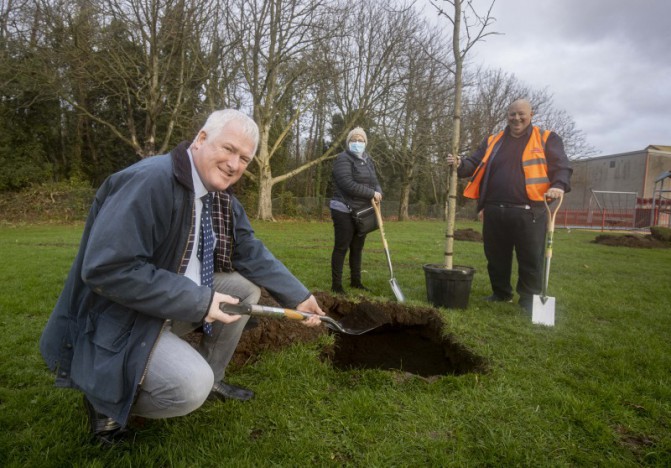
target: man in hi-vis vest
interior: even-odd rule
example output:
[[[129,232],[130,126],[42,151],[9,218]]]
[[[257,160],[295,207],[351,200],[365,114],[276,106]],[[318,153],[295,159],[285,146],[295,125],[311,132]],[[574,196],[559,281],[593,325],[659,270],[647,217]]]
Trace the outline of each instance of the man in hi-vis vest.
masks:
[[[463,195],[477,200],[478,211],[483,210],[483,233],[484,247],[493,294],[484,299],[491,302],[513,302],[513,293],[511,284],[512,256],[515,250],[518,266],[518,279],[516,290],[520,296],[519,305],[531,312],[533,295],[541,293],[544,244],[547,216],[543,200],[546,193],[551,198],[558,198],[570,190],[570,179],[572,172],[561,138],[555,133],[531,125],[532,107],[529,101],[521,99],[513,102],[508,108],[507,117],[508,125],[503,131],[489,136],[470,157],[462,159],[449,154],[447,164],[457,165],[459,177],[471,177]]]

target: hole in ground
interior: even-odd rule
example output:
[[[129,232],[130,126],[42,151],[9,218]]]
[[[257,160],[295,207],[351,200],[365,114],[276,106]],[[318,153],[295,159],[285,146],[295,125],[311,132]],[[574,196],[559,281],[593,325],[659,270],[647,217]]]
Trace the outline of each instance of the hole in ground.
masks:
[[[458,342],[454,335],[443,335],[444,323],[436,309],[411,307],[393,302],[371,302],[364,300],[358,303],[349,302],[330,297],[319,300],[330,310],[326,313],[351,328],[369,329],[372,323],[377,323],[378,327],[364,334],[354,335],[335,333],[335,342],[332,348],[325,350],[324,355],[337,369],[368,369],[399,370],[403,372],[428,377],[450,374],[458,375],[473,372],[484,372],[486,368],[485,360]]]
[[[335,343],[323,351],[322,358],[329,361],[336,369],[368,369],[399,370],[403,372],[428,377],[450,374],[457,375],[473,372],[484,373],[487,367],[485,360],[458,342],[455,336],[443,333],[444,324],[437,310],[432,308],[409,307],[395,302],[371,302],[362,297],[360,303],[322,293],[315,293],[317,299],[325,313],[348,328],[357,330],[375,325],[376,329],[360,335],[350,335],[332,331],[324,327],[310,328],[289,320],[257,317],[258,325],[244,332],[231,362],[232,367],[239,367],[255,362],[264,351],[278,350],[299,342],[312,342],[325,333],[334,333]],[[277,306],[277,304],[264,292],[260,304]],[[195,334],[189,341],[195,342],[200,338]]]
[[[354,336],[336,333],[334,348],[324,354],[335,367],[342,370],[365,369],[399,370],[403,372],[428,377],[450,374],[460,374],[482,371],[483,362],[472,353],[450,339],[439,338],[427,325],[400,325],[396,326],[385,325],[364,335]]]

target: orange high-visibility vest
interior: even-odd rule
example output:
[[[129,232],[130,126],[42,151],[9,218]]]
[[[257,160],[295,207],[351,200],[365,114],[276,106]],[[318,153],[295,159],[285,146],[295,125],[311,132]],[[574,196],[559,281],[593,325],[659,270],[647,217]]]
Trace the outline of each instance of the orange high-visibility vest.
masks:
[[[525,177],[526,191],[530,200],[535,201],[544,201],[544,195],[550,187],[550,182],[547,171],[547,162],[545,156],[545,145],[551,132],[548,130],[542,131],[537,127],[534,126],[528,143],[523,153],[522,160],[523,169]],[[471,177],[469,182],[464,191],[464,196],[468,198],[479,199],[481,181],[484,176],[487,163],[494,150],[498,151],[499,144],[504,134],[502,130],[499,134],[489,136],[487,149],[483,158]]]

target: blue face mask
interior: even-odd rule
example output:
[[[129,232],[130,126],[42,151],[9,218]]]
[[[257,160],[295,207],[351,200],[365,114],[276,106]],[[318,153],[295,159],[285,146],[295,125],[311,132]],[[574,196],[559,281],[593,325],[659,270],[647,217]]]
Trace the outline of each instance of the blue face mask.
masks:
[[[354,153],[358,155],[360,155],[364,152],[366,145],[364,142],[350,142],[349,146],[349,150]]]

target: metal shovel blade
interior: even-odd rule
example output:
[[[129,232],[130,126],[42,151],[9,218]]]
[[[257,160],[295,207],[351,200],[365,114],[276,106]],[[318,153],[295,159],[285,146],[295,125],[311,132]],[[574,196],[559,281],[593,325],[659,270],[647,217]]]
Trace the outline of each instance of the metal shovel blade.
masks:
[[[397,300],[401,303],[405,302],[405,298],[403,293],[395,278],[391,278],[389,281],[393,292]]]
[[[532,312],[532,323],[550,326],[554,326],[555,322],[555,297],[544,297],[540,295],[533,295]]]
[[[344,326],[339,322],[327,316],[320,316],[320,320],[325,324],[325,326],[335,331],[351,335],[360,335],[370,331],[378,327],[380,324],[375,324],[363,329],[354,329],[348,328]]]

